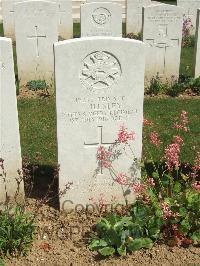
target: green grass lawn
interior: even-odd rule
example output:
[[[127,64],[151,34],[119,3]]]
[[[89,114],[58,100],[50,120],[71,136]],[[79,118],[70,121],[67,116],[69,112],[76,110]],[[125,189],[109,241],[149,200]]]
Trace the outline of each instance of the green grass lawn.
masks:
[[[56,123],[55,100],[56,99],[50,98],[49,99],[33,100],[32,99],[26,100],[18,100],[18,104],[20,125],[21,142],[23,155],[28,154],[33,158],[35,153],[37,152],[41,153],[42,160],[41,165],[55,165],[57,161],[56,153],[57,155],[56,136]],[[155,127],[159,132],[162,138],[166,144],[170,141],[170,137],[174,134],[174,130],[172,128],[173,117],[178,115],[183,110],[189,111],[190,123],[191,132],[186,135],[187,142],[184,148],[184,160],[189,162],[192,158],[191,153],[191,147],[195,146],[199,148],[200,142],[199,111],[199,99],[193,99],[187,100],[179,99],[145,99],[144,108],[145,117],[155,121]]]

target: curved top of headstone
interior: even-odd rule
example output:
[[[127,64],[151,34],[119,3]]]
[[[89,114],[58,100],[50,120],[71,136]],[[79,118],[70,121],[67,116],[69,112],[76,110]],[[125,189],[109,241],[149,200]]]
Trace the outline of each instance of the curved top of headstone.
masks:
[[[93,42],[98,41],[96,42],[103,41],[111,41],[127,43],[131,43],[136,45],[140,45],[142,46],[145,44],[141,41],[127,38],[118,37],[114,37],[108,36],[110,37],[99,36],[96,36],[92,37],[87,37],[77,38],[69,40],[66,40],[54,43],[55,48],[57,46],[67,45],[65,44],[80,42]]]

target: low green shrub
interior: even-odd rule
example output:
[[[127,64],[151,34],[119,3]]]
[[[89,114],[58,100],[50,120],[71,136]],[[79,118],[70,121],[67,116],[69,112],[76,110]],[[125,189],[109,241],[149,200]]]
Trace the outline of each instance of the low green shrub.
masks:
[[[116,253],[120,255],[125,255],[129,252],[138,250],[142,248],[148,248],[152,247],[153,243],[151,239],[146,237],[139,233],[139,228],[142,228],[138,223],[133,221],[131,217],[121,217],[114,214],[110,214],[107,218],[103,218],[97,223],[96,228],[96,234],[94,235],[89,247],[91,250],[95,250],[99,252],[102,256],[108,256],[112,255]]]
[[[32,214],[26,213],[23,207],[18,206],[17,208],[11,209],[6,208],[5,210],[1,211],[0,216],[0,256],[15,256],[26,255],[29,250],[30,246],[33,242],[36,228],[34,224],[34,220]]]
[[[190,86],[191,90],[196,94],[199,96],[200,94],[200,77],[197,78],[192,80]]]
[[[185,84],[183,83],[178,82],[180,81],[176,81],[170,86],[168,86],[166,90],[166,94],[172,97],[176,97],[180,95],[181,93],[185,92],[186,88],[185,89]]]
[[[160,79],[158,75],[157,76],[152,78],[149,85],[147,89],[147,94],[153,96],[155,96],[166,91],[167,87],[167,84],[163,84]]]
[[[144,145],[143,150],[145,160],[142,164],[142,176],[140,180],[131,172],[125,173],[117,171],[113,163],[117,158],[111,154],[125,154],[129,157],[135,158],[133,148],[131,148],[131,144],[136,141],[134,132],[130,132],[123,125],[119,131],[116,143],[108,148],[100,147],[97,152],[97,159],[99,166],[107,168],[110,171],[113,182],[120,186],[125,196],[128,191],[136,196],[135,202],[133,202],[130,211],[127,207],[126,215],[117,215],[113,213],[108,216],[103,218],[97,223],[95,231],[91,238],[90,249],[97,251],[104,256],[109,256],[114,254],[125,255],[130,252],[144,248],[151,248],[156,241],[161,241],[172,246],[181,246],[186,247],[190,245],[200,245],[200,151],[196,148],[194,159],[192,165],[186,162],[181,161],[186,135],[190,133],[189,123],[190,123],[187,112],[182,111],[180,115],[175,118],[171,126],[174,130],[174,134],[170,137],[169,143],[164,145],[158,134],[155,130],[152,131],[153,122],[144,118],[144,140],[152,146],[150,148]],[[132,168],[135,168],[136,159],[134,159]]]
[[[124,37],[131,39],[140,40],[141,42],[142,38],[142,32],[141,32],[137,34],[133,33],[129,33]]]
[[[43,90],[47,92],[48,92],[48,86],[45,80],[32,80],[26,83],[28,84],[26,85],[28,89],[34,91]]]
[[[191,91],[197,95],[200,95],[200,77],[199,77],[195,79],[189,76],[184,75],[180,75],[178,81],[172,79],[171,82],[166,83],[162,83],[158,75],[157,76],[152,78],[146,92],[148,95],[155,96],[160,94],[164,94],[168,95],[172,97],[176,97],[183,93],[187,91],[191,92]]]

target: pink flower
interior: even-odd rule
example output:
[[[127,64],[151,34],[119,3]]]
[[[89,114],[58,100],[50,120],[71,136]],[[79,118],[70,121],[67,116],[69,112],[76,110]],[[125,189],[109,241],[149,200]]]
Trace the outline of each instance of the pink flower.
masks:
[[[152,126],[153,124],[153,122],[149,120],[144,118],[143,121],[143,125],[146,126]]]
[[[105,197],[103,193],[101,193],[98,201],[99,201],[98,206],[99,204],[100,209],[103,209],[106,205]]]
[[[118,137],[117,141],[120,143],[128,143],[128,141],[135,140],[135,133],[133,132],[129,132],[126,130],[128,129],[123,126],[121,126],[119,131],[118,133]]]
[[[139,194],[143,191],[144,187],[141,183],[137,183],[133,185],[132,188],[134,193]]]
[[[108,152],[105,147],[101,146],[97,149],[97,160],[102,168],[110,168],[112,164],[111,159],[112,154],[109,150]]]
[[[176,143],[171,143],[173,144],[168,145],[166,149],[165,150],[164,154],[164,158],[166,161],[166,163],[165,163],[169,171],[172,171],[174,167],[177,169],[179,168],[180,164],[179,160],[180,152],[180,145]]]
[[[177,129],[182,130],[185,132],[188,132],[189,130],[188,123],[189,125],[188,113],[186,111],[182,111],[179,118],[176,120],[179,120],[175,122],[173,127]]]
[[[150,136],[150,143],[158,147],[162,142],[160,141],[158,133],[154,131],[155,132],[151,132],[149,138]]]
[[[147,180],[147,184],[151,187],[155,187],[155,182],[153,178],[148,178]]]
[[[192,187],[196,190],[200,192],[200,181],[195,182],[193,185],[192,183]]]
[[[127,185],[127,178],[125,174],[123,173],[119,173],[117,176],[115,181],[121,185]]]
[[[166,220],[167,220],[172,217],[176,218],[180,215],[176,212],[177,213],[172,212],[172,210],[171,210],[169,205],[165,202],[164,202],[162,203],[161,204],[161,208],[163,212],[163,219]]]
[[[172,216],[172,212],[168,204],[164,202],[161,204],[161,208],[163,212],[163,219],[166,220]]]
[[[180,145],[183,145],[184,141],[183,140],[180,136],[174,136],[174,143],[176,143]]]
[[[193,173],[192,171],[191,175],[192,178],[196,178],[199,174],[200,168],[200,152],[197,152],[197,155],[194,161],[194,167],[193,165],[192,169]]]

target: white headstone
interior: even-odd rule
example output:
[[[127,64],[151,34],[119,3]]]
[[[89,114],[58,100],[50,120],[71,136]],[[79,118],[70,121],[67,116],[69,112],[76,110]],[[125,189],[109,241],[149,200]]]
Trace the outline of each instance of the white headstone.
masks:
[[[53,83],[54,64],[53,45],[58,39],[57,20],[56,3],[52,3],[43,1],[31,1],[19,3],[15,5],[15,26],[16,40],[17,58],[18,72],[20,83],[20,85],[25,85],[28,81],[35,80],[45,80],[49,84]]]
[[[19,129],[17,109],[16,90],[15,83],[14,64],[13,59],[12,44],[11,39],[3,38],[0,37],[0,158],[4,160],[4,165],[6,174],[6,178],[2,174],[2,170],[0,166],[0,204],[6,201],[6,190],[10,198],[15,196],[18,190],[17,179],[19,178],[18,171],[22,169],[21,155],[20,142]],[[23,186],[22,181],[19,186],[19,197],[23,197]],[[4,206],[0,205],[0,210],[2,206]]]
[[[4,36],[14,39],[15,39],[14,22],[14,4],[20,1],[18,0],[2,0],[2,12],[3,20]]]
[[[151,0],[127,0],[127,11],[126,26],[126,30],[127,34],[130,33],[132,33],[137,34],[141,32],[142,28],[142,7],[146,6],[151,5]]]
[[[103,3],[89,3],[81,5],[81,37],[100,36],[105,36],[122,37],[122,6],[117,4],[111,3],[105,3],[101,2]]]
[[[198,10],[197,19],[196,28],[195,45],[194,62],[194,74],[195,78],[198,78],[200,75],[200,9]]]
[[[114,143],[117,138],[117,133],[121,125],[123,125],[136,134],[136,140],[133,144],[133,148],[136,158],[140,161],[142,149],[142,132],[143,110],[144,84],[144,47],[143,43],[138,41],[127,39],[108,37],[89,37],[76,40],[66,41],[55,44],[55,66],[56,88],[57,122],[58,156],[58,160],[60,165],[59,180],[59,186],[61,191],[64,189],[67,182],[73,182],[73,186],[61,199],[61,209],[70,208],[67,200],[71,200],[75,206],[77,204],[91,204],[90,199],[93,198],[97,199],[103,192],[106,202],[111,203],[112,196],[116,197],[118,202],[124,202],[124,197],[121,186],[113,181],[108,169],[101,169],[95,174],[98,167],[96,159],[97,148],[102,146],[107,148]],[[129,172],[131,166],[135,169],[134,178],[140,177],[140,170],[136,165],[132,165],[132,159],[123,156],[113,163],[119,171]]]
[[[2,23],[2,0],[0,0],[0,23]]]
[[[151,6],[144,8],[143,40],[146,44],[146,73],[145,73],[147,81],[150,81],[152,77],[159,76],[165,83],[166,79],[171,82],[172,77],[177,79],[179,75],[180,57],[181,53],[182,31],[182,9],[176,6],[163,4],[158,4],[160,5]]]
[[[91,3],[94,2],[92,3],[97,2],[112,2],[112,0],[86,0],[86,3]]]
[[[72,8],[72,0],[44,0],[44,1],[57,3],[58,21],[58,28],[59,36],[64,39],[69,39],[73,37],[73,29]],[[3,18],[4,36],[9,37],[15,40],[15,29],[14,14],[15,10],[14,9],[14,5],[18,3],[28,1],[32,1],[30,0],[3,0],[2,5]],[[38,1],[36,0],[31,0],[34,1]]]
[[[200,0],[177,0],[177,6],[182,7],[183,9],[183,13],[185,17],[191,19],[192,25],[193,25],[193,29],[192,33],[195,33],[196,22],[197,14],[197,9],[199,9],[200,7]]]
[[[58,6],[58,28],[59,36],[64,39],[69,39],[73,38],[73,27],[72,8],[72,0],[50,0],[57,2]]]

